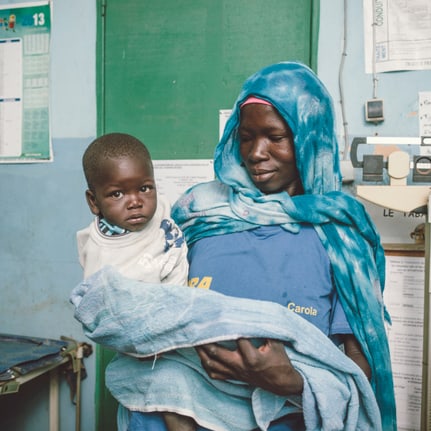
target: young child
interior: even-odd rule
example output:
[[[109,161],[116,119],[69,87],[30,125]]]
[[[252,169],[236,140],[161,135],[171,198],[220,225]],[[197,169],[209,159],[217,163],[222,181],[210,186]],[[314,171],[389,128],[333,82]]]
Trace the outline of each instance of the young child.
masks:
[[[79,259],[84,271],[85,278],[96,272],[106,265],[113,266],[126,277],[148,282],[158,282],[181,285],[186,285],[188,272],[187,247],[182,233],[170,216],[170,206],[166,198],[157,194],[152,162],[149,152],[143,143],[134,137],[123,133],[110,133],[95,139],[86,150],[83,156],[83,168],[88,187],[85,194],[90,210],[96,217],[90,225],[77,233]],[[164,418],[169,431],[195,431],[194,421],[188,417],[166,412]]]

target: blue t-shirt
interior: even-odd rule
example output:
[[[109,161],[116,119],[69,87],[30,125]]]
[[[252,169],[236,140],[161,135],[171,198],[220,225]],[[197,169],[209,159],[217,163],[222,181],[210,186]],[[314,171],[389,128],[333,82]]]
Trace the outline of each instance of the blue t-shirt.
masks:
[[[327,335],[352,333],[334,288],[329,259],[325,250],[313,227],[309,225],[302,225],[300,232],[296,234],[288,232],[277,226],[259,227],[253,230],[204,238],[193,244],[189,249],[189,285],[193,287],[212,289],[227,295],[277,302],[297,313],[318,327]],[[162,415],[158,412],[152,413],[131,412],[128,431],[166,431]],[[305,427],[302,414],[293,414],[282,418],[270,424],[268,431],[304,431]],[[197,431],[210,431],[202,427],[197,427]]]
[[[201,288],[209,288],[227,295],[276,302],[286,307],[312,323],[329,336],[336,334],[344,334],[352,332],[337,296],[333,283],[329,258],[314,228],[310,225],[302,225],[300,233],[291,233],[278,226],[266,226],[247,231],[204,238],[193,244],[189,251],[189,286]]]

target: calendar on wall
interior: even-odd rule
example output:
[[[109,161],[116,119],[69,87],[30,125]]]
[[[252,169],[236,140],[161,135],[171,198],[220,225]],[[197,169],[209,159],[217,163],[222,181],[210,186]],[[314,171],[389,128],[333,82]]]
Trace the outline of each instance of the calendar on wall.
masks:
[[[0,6],[0,163],[42,162],[52,160],[52,151],[50,129],[49,91],[50,87],[50,44],[51,22],[51,2],[35,2]]]

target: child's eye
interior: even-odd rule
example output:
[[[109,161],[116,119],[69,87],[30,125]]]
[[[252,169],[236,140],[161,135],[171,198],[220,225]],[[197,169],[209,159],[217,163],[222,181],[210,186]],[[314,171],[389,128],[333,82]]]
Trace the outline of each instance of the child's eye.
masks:
[[[141,187],[141,191],[145,193],[152,191],[154,188],[154,186],[150,185],[145,185]]]
[[[110,196],[115,199],[119,199],[123,197],[123,193],[120,191],[115,191],[111,193]]]

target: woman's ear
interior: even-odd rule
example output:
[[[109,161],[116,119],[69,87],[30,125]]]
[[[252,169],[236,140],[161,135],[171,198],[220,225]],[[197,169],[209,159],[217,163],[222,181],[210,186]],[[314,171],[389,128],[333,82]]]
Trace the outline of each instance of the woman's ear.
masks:
[[[93,214],[96,215],[96,216],[101,214],[101,212],[97,204],[96,198],[94,193],[90,190],[88,188],[85,193],[87,202],[90,209]]]

